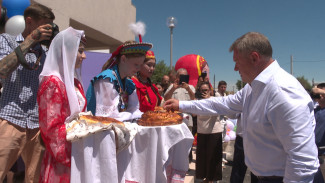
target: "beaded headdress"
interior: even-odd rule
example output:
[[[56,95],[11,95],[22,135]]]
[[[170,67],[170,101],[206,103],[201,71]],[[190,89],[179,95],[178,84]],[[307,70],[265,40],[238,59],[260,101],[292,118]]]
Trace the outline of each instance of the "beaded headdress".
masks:
[[[137,35],[139,38],[139,42],[122,44],[114,51],[109,59],[102,69],[106,69],[104,67],[108,65],[108,67],[107,68],[110,68],[117,64],[116,59],[118,55],[136,54],[137,53],[141,54],[146,55],[147,51],[151,49],[154,46],[150,43],[146,43],[142,42],[142,37],[145,33],[145,24],[142,22],[139,22],[131,24],[129,26],[133,33]]]
[[[155,56],[153,51],[149,50],[148,50],[146,54],[146,59],[155,59]]]

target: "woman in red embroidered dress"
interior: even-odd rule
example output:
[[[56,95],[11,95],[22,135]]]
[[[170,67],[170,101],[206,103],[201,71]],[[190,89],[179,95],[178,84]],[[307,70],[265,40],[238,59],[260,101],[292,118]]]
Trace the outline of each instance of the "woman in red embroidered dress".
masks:
[[[70,26],[69,28],[59,33],[53,40],[50,47],[42,73],[40,75],[40,86],[37,99],[39,106],[39,122],[41,134],[46,148],[41,168],[40,182],[70,182],[70,171],[71,147],[71,143],[66,140],[66,136],[65,121],[67,117],[85,111],[86,107],[86,100],[81,82],[80,69],[82,62],[86,57],[84,52],[85,40],[83,31],[73,29]]]
[[[132,77],[132,79],[135,84],[138,97],[140,105],[140,111],[145,112],[149,110],[153,111],[155,108],[155,106],[159,106],[161,103],[162,99],[155,84],[151,83],[150,77],[151,77],[155,69],[156,61],[153,51],[149,50],[148,52],[147,50],[146,58],[140,70],[137,74],[137,76]]]

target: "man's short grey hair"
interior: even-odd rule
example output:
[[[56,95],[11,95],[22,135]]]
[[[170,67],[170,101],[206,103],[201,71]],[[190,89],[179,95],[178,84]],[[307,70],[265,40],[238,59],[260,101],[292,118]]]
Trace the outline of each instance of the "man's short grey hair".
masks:
[[[260,54],[261,55],[268,57],[272,57],[272,47],[267,37],[260,33],[256,32],[248,32],[239,38],[233,43],[229,49],[230,53],[231,52],[235,50],[239,52],[240,53],[247,53],[256,52]]]
[[[187,76],[188,73],[186,69],[185,68],[181,68],[177,70],[177,74],[178,76],[180,72],[185,72]]]

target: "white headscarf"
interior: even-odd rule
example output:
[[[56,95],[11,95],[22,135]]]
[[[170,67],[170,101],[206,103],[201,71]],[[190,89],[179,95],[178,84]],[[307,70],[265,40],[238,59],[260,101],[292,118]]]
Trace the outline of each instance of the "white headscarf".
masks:
[[[80,110],[78,98],[75,90],[74,81],[75,76],[81,83],[81,77],[80,72],[76,72],[75,66],[77,54],[82,36],[84,36],[84,31],[74,29],[70,27],[56,35],[51,44],[45,61],[43,69],[39,77],[39,81],[41,82],[44,76],[52,76],[50,75],[56,76],[65,84],[67,95],[69,101],[71,116],[77,113],[82,112]]]

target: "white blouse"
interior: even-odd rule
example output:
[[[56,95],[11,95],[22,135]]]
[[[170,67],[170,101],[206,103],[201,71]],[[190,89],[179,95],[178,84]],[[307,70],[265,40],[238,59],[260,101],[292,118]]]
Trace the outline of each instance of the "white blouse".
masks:
[[[126,121],[139,118],[141,117],[142,113],[139,109],[139,104],[138,97],[135,89],[133,92],[128,98],[128,106],[126,111],[124,112],[119,112],[118,108],[119,98],[119,94],[114,87],[114,84],[109,81],[109,78],[105,79],[102,79],[95,82],[94,86],[94,90],[96,98],[96,116],[112,117],[120,121]]]
[[[197,132],[202,134],[206,134],[219,133],[223,132],[223,128],[221,124],[220,117],[219,115],[214,116],[212,115],[197,115]]]

